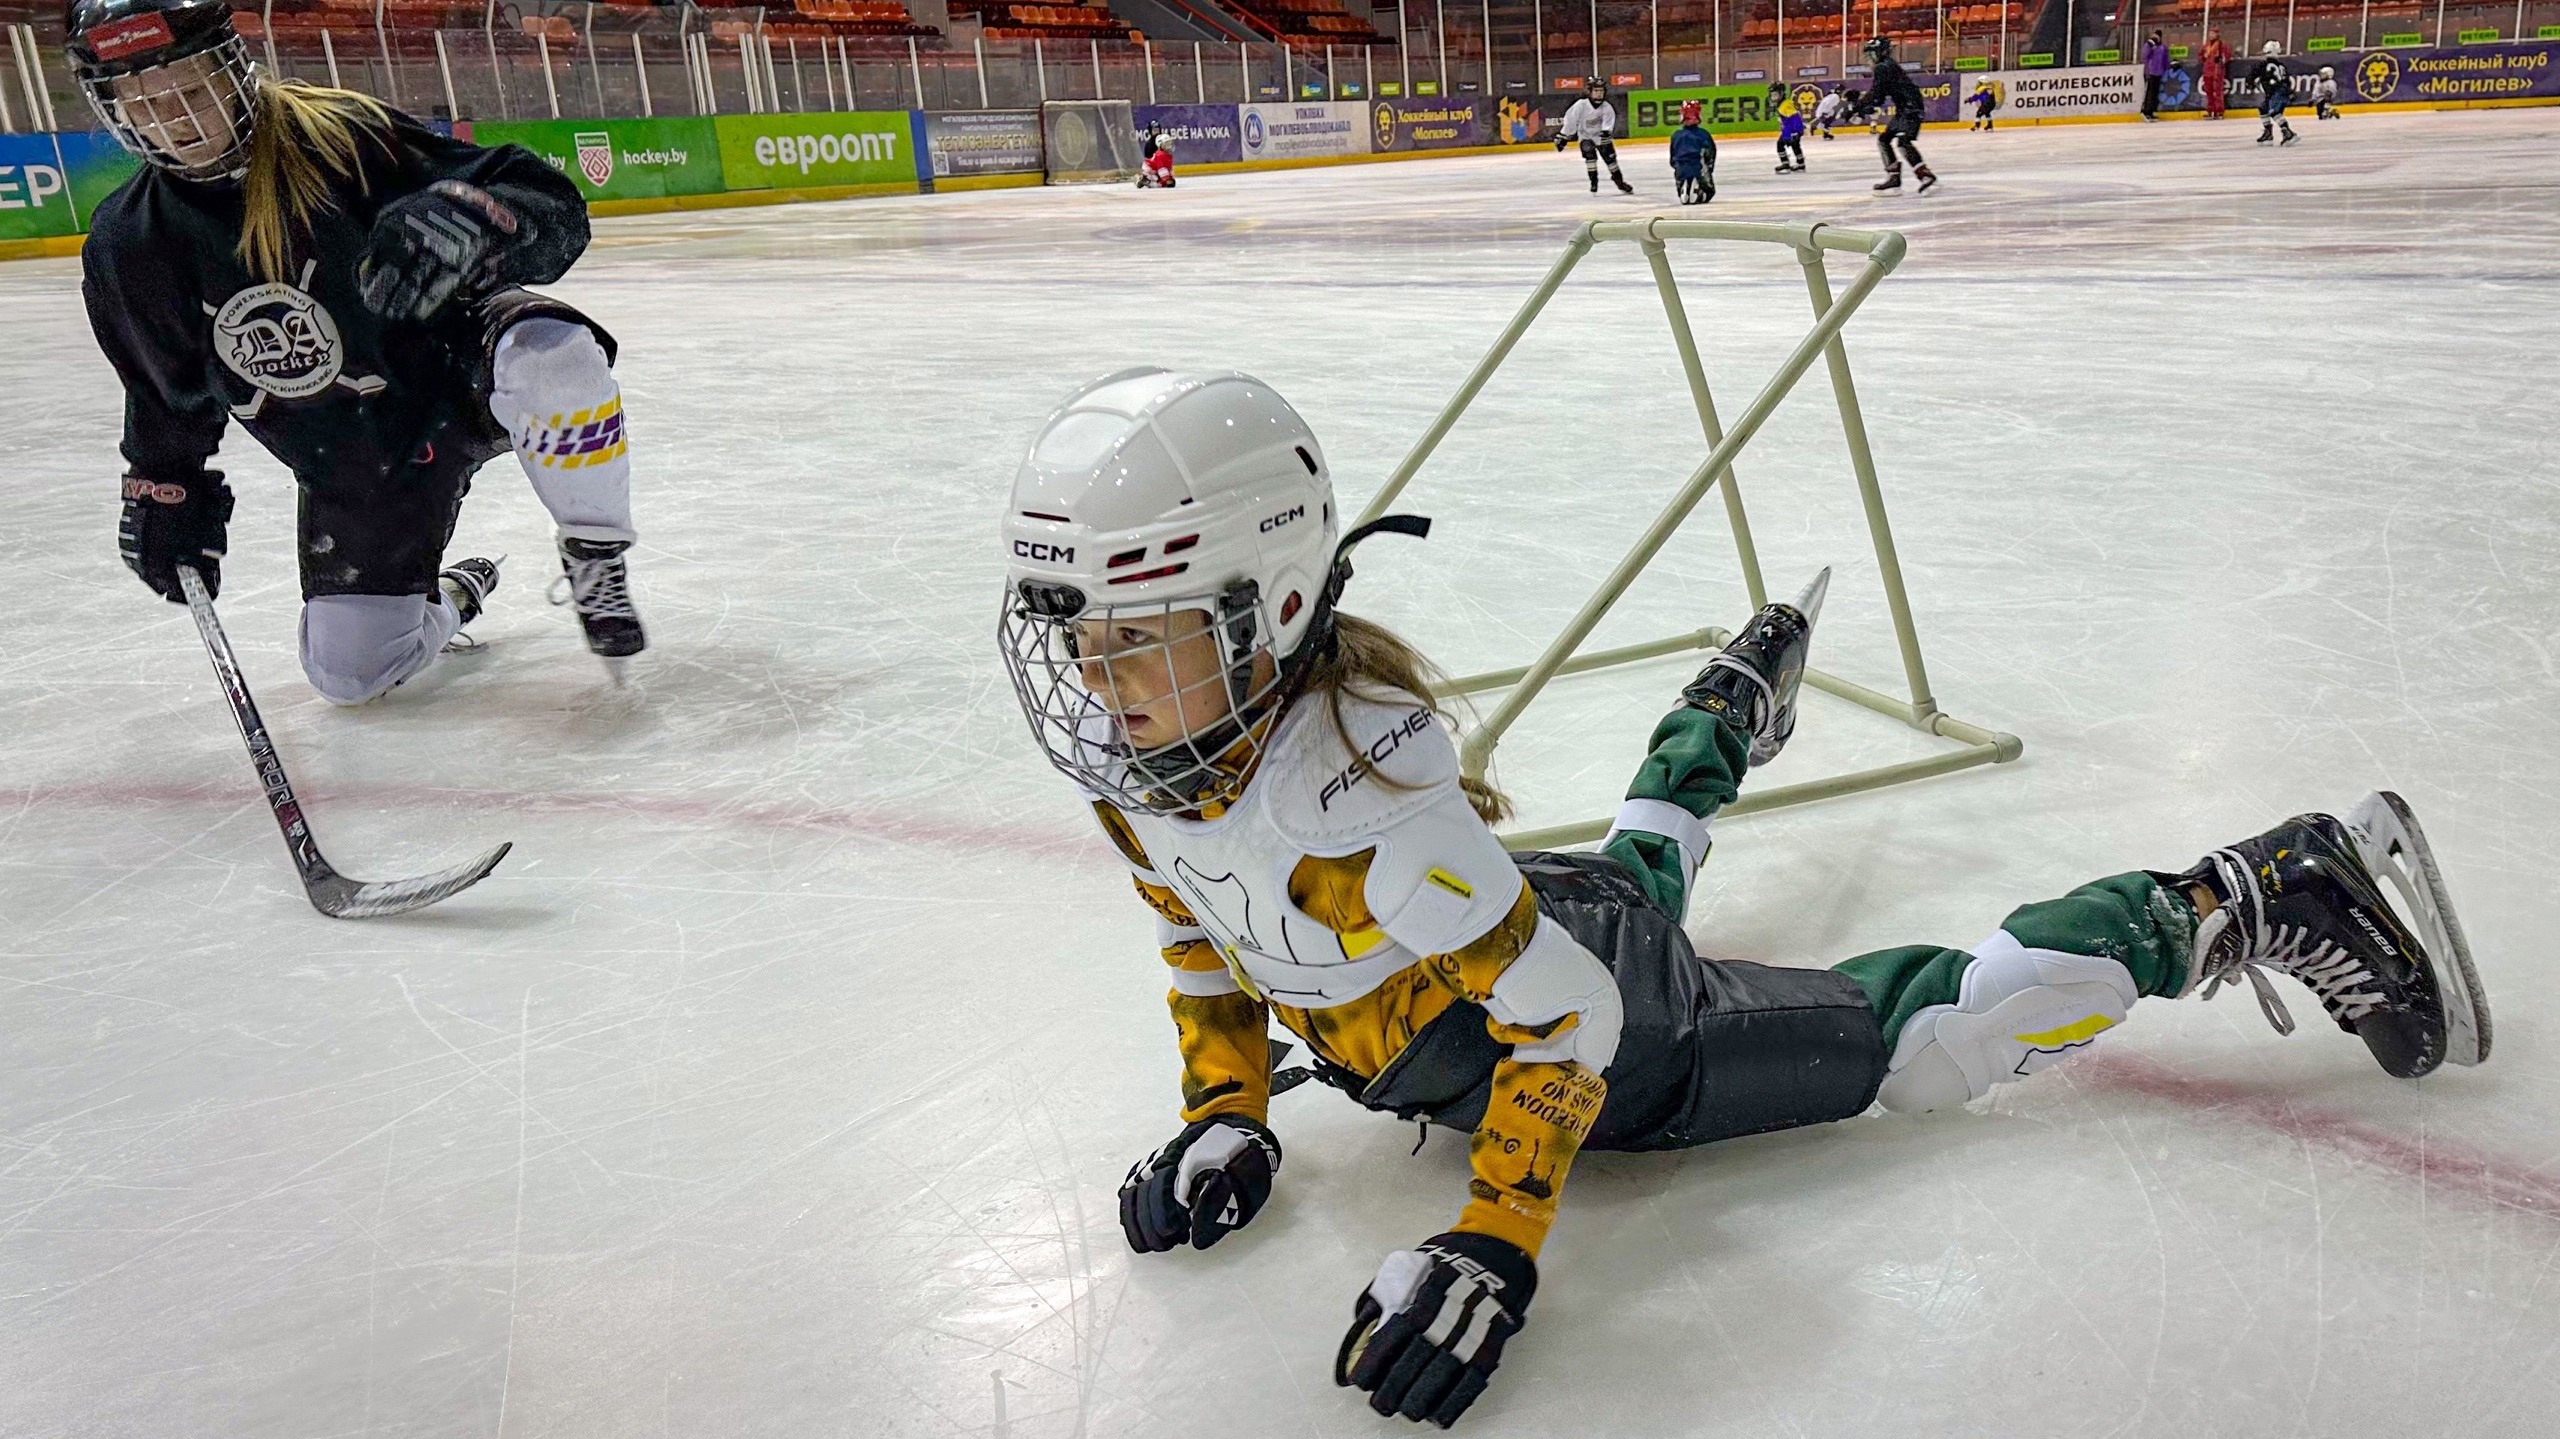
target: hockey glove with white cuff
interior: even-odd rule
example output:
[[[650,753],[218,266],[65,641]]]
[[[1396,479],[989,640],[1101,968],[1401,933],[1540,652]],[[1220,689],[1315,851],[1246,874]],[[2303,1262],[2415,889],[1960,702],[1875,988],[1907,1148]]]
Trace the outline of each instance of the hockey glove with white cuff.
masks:
[[[448,178],[384,206],[372,228],[366,253],[359,265],[360,292],[366,305],[387,320],[425,322],[442,309],[457,293],[492,285],[504,250],[531,237],[531,228],[510,207],[476,186]]]
[[[1282,1156],[1278,1138],[1265,1125],[1241,1116],[1215,1116],[1189,1124],[1174,1140],[1132,1167],[1119,1193],[1122,1223],[1129,1244],[1138,1253],[1168,1251],[1186,1242],[1203,1250],[1252,1220],[1268,1200]]]
[[[184,480],[157,480],[130,473],[124,478],[122,510],[118,533],[119,551],[126,565],[154,591],[174,603],[187,603],[175,569],[181,563],[198,569],[209,595],[219,597],[220,565],[227,545],[227,522],[233,512],[234,498],[219,471],[202,471]]]
[[[1391,1253],[1355,1305],[1355,1320],[1337,1356],[1335,1382],[1369,1392],[1372,1410],[1449,1428],[1485,1389],[1508,1338],[1522,1327],[1538,1281],[1534,1259],[1514,1244],[1488,1235],[1453,1232],[1433,1237],[1414,1250]]]

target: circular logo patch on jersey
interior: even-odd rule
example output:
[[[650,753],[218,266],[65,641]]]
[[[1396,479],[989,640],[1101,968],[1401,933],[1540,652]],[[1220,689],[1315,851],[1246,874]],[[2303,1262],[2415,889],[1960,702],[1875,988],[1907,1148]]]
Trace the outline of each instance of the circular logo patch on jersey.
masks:
[[[303,291],[281,282],[260,285],[235,293],[213,317],[215,349],[226,366],[257,389],[284,399],[304,398],[322,392],[339,378],[343,365],[343,347],[334,321],[325,308]]]

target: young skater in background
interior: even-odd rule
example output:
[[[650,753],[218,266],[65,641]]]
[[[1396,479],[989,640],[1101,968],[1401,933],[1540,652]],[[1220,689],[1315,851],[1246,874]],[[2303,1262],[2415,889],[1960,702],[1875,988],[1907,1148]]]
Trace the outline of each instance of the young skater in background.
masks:
[[[1137,180],[1138,188],[1174,188],[1176,181],[1173,147],[1171,136],[1158,135],[1153,142],[1153,148],[1147,155]]]
[[[1596,76],[1587,80],[1584,95],[1576,100],[1563,117],[1556,140],[1556,149],[1562,151],[1567,144],[1578,142],[1592,193],[1598,193],[1600,168],[1603,162],[1618,192],[1632,195],[1634,188],[1622,175],[1612,137],[1618,119],[1605,82]]]
[[[1666,1150],[1859,1115],[1961,1106],[2085,1049],[2139,1008],[2248,982],[2280,1033],[2293,1026],[2267,975],[2298,979],[2390,1075],[2409,1078],[2487,1057],[2489,1016],[2431,851],[2404,801],[2374,793],[2341,818],[2303,814],[2173,871],[2123,871],[2017,909],[1971,950],[1923,944],[1866,953],[1825,970],[1700,959],[1682,926],[1716,815],[1788,741],[1828,571],[1794,601],[1763,607],[1678,695],[1654,729],[1615,825],[1595,852],[1507,852],[1490,827],[1508,808],[1500,793],[1464,774],[1426,660],[1386,628],[1340,611],[1353,547],[1374,533],[1428,534],[1428,520],[1392,515],[1341,536],[1324,450],[1294,408],[1253,377],[1140,368],[1089,383],[1053,414],[1018,469],[998,536],[1006,574],[998,645],[1036,745],[1083,794],[1154,918],[1180,1069],[1180,1131],[1130,1169],[1119,1194],[1124,1237],[1137,1253],[1213,1247],[1269,1204],[1284,1150],[1270,1123],[1274,1018],[1310,1049],[1319,1077],[1370,1108],[1470,1132],[1470,1183],[1449,1227],[1385,1258],[1359,1294],[1333,1370],[1379,1413],[1451,1426],[1483,1392],[1542,1283],[1538,1258],[1579,1150]]]
[[[1699,101],[1689,100],[1682,103],[1680,115],[1681,124],[1671,137],[1669,147],[1671,165],[1675,179],[1675,189],[1682,204],[1704,204],[1712,201],[1715,191],[1713,173],[1716,157],[1716,145],[1712,136],[1701,124],[1702,108]]]
[[[1802,144],[1807,122],[1791,91],[1785,85],[1773,84],[1768,89],[1769,101],[1780,123],[1780,129],[1776,142],[1778,162],[1775,168],[1777,173],[1804,172],[1806,167]]]
[[[2281,146],[2295,144],[2299,138],[2284,117],[2293,93],[2293,82],[2279,41],[2268,40],[2264,46],[2258,72],[2262,95],[2259,112],[2262,118],[2262,129],[2257,143],[2266,144],[2272,141]],[[2280,128],[2282,139],[2277,141],[2276,133]]]
[[[1908,159],[1919,182],[1916,193],[1925,194],[1938,179],[1923,160],[1915,143],[1924,119],[1925,101],[1917,85],[1893,56],[1890,39],[1878,35],[1866,41],[1865,52],[1872,64],[1870,98],[1888,113],[1877,141],[1886,169],[1885,179],[1871,188],[1882,193],[1901,189],[1903,160]]]
[[[1974,119],[1969,129],[1988,132],[1994,128],[1992,116],[2000,101],[1990,81],[1977,79],[1975,89],[1968,101],[1974,108]]]
[[[2322,66],[2312,86],[2312,97],[2316,120],[2328,120],[2339,118],[2340,112],[2337,107],[2338,87],[2333,66]]]
[[[1835,137],[1833,131],[1835,124],[1842,122],[1848,104],[1842,89],[1835,87],[1824,92],[1816,105],[1811,124],[1827,142]]]

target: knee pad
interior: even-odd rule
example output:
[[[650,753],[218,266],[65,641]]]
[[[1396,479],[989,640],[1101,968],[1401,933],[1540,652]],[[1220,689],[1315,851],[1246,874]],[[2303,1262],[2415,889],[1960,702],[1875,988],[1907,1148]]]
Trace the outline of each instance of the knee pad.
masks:
[[[2140,992],[2131,974],[2116,960],[2026,947],[2004,930],[1977,946],[1963,976],[1956,1004],[1925,1007],[1903,1026],[1878,1097],[1887,1109],[1910,1112],[1958,1106],[1987,1094],[1993,1085],[2026,1077],[2093,1043],[2097,1035],[2122,1022]]]
[[[300,620],[300,656],[308,680],[325,701],[353,707],[376,699],[424,668],[459,628],[459,617],[442,599],[425,596],[323,595],[307,600]]]
[[[551,317],[535,317],[510,326],[499,340],[492,359],[491,414],[507,429],[517,453],[529,469],[569,471],[611,464],[627,455],[621,395],[604,350],[587,326]]]

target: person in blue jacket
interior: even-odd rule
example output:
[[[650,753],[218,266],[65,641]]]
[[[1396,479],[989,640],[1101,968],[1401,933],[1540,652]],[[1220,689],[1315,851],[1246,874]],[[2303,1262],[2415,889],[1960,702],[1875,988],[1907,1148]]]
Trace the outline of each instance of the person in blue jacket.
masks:
[[[1716,144],[1712,135],[1701,125],[1701,102],[1691,100],[1682,102],[1679,127],[1670,139],[1670,158],[1675,180],[1675,188],[1682,204],[1703,204],[1712,200],[1715,193],[1713,173],[1716,156]]]
[[[1776,145],[1778,158],[1777,173],[1802,172],[1806,170],[1802,141],[1807,125],[1801,108],[1785,85],[1773,83],[1769,87],[1769,103],[1781,126]]]

